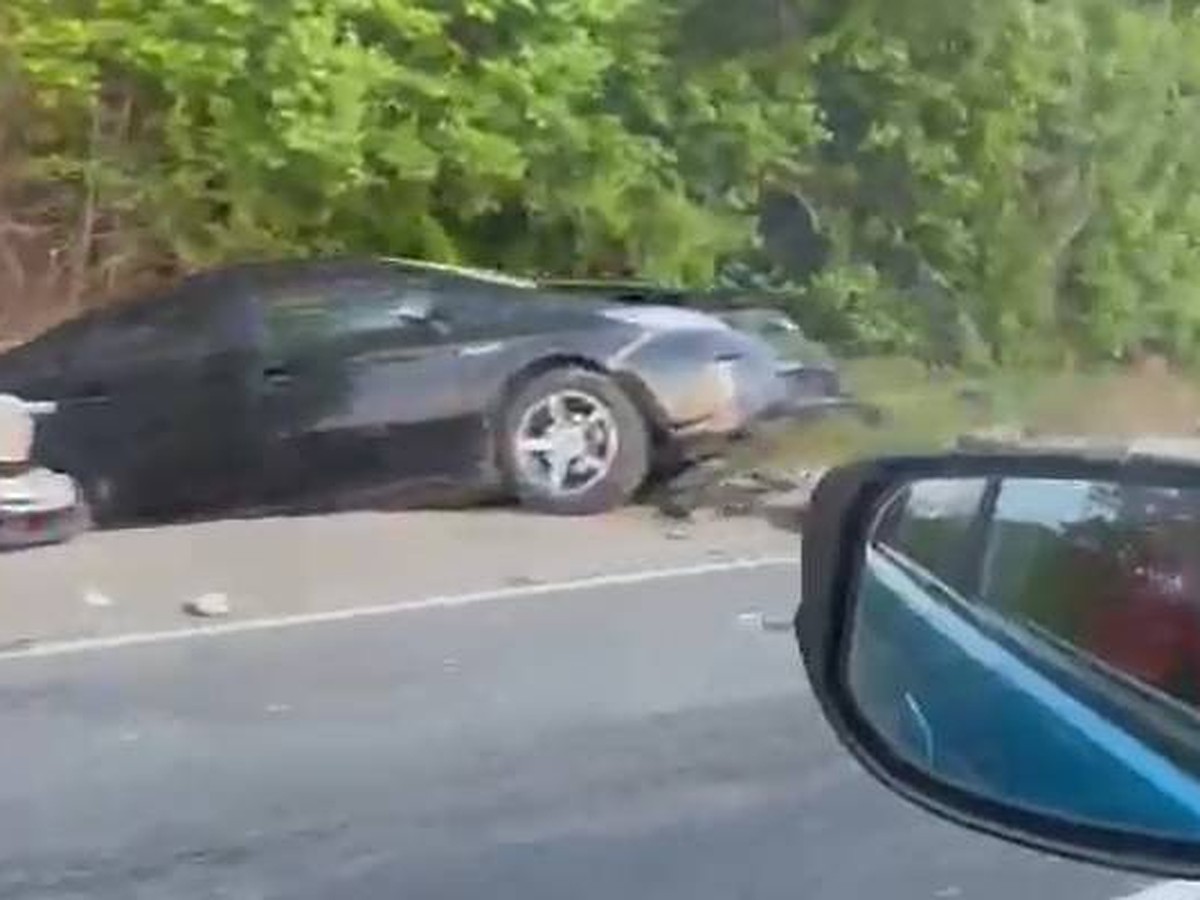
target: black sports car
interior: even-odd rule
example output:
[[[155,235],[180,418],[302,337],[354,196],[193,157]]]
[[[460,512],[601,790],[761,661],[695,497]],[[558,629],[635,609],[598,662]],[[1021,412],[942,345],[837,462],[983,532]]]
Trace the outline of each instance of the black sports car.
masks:
[[[516,279],[396,259],[247,264],[194,276],[160,295],[86,315],[0,356],[0,391],[59,404],[39,431],[34,457],[77,478],[98,521],[226,507],[285,508],[324,496],[352,496],[402,484],[453,484],[506,488],[530,506],[555,513],[588,514],[625,502],[655,466],[674,464],[748,430],[756,420],[774,414],[784,402],[773,353],[765,343],[692,310],[566,297]]]

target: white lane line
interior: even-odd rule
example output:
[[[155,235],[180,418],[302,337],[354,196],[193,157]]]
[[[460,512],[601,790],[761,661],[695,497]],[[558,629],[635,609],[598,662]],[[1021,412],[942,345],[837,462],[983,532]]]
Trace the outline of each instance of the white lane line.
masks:
[[[1117,898],[1115,900],[1200,900],[1200,882],[1178,881],[1164,881],[1150,886],[1134,893]]]
[[[512,599],[639,584],[676,578],[684,578],[788,565],[798,567],[798,558],[794,556],[771,556],[739,559],[681,567],[647,570],[554,582],[497,588],[459,594],[436,596],[413,600],[316,612],[257,618],[147,632],[138,632],[69,640],[38,642],[0,652],[0,661],[66,655],[251,632],[339,622],[361,618],[386,616],[426,610],[452,608]]]

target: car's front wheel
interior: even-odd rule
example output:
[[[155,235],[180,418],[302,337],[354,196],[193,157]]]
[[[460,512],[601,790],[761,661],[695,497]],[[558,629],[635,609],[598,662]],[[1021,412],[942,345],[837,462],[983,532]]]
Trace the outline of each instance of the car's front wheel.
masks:
[[[561,515],[585,515],[609,510],[626,502],[643,482],[649,469],[650,443],[645,420],[626,394],[613,380],[599,373],[577,368],[562,368],[540,374],[521,388],[506,409],[500,457],[509,482],[521,502],[532,509]]]

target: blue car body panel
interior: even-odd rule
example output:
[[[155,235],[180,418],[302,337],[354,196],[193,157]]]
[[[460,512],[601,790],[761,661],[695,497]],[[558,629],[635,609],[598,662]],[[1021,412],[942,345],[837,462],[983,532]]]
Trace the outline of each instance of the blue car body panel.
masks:
[[[1080,699],[1069,687],[1048,677],[1023,651],[987,632],[955,605],[966,601],[940,596],[887,550],[869,548],[861,575],[854,636],[848,661],[848,679],[866,720],[904,757],[940,777],[1007,803],[1101,825],[1172,837],[1200,834],[1200,785],[1158,749]]]

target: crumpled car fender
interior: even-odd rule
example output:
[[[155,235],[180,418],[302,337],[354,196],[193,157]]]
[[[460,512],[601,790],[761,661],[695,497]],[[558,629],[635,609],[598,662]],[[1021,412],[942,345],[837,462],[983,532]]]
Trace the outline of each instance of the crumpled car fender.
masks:
[[[619,376],[641,384],[660,410],[661,424],[673,431],[724,434],[738,431],[781,400],[782,393],[772,357],[754,341],[734,332],[692,331],[649,333],[608,360],[609,367]]]

